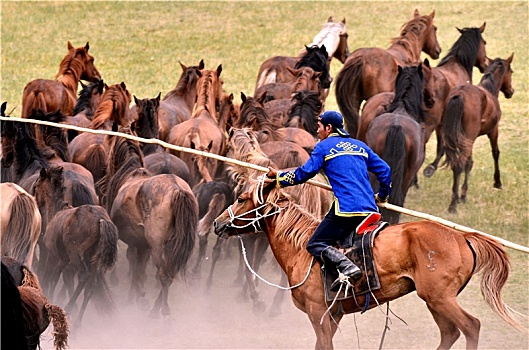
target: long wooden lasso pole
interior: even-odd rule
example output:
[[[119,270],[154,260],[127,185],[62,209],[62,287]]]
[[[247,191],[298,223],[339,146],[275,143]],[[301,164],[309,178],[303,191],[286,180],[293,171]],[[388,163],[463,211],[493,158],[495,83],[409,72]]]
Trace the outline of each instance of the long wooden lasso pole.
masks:
[[[14,121],[46,125],[56,127],[91,133],[124,137],[139,142],[153,144],[157,144],[163,147],[179,151],[216,159],[224,162],[245,167],[264,172],[268,172],[268,168],[215,154],[175,145],[153,138],[147,139],[132,135],[116,132],[104,130],[97,130],[70,125],[23,118],[9,117],[0,117],[1,121]],[[496,240],[507,247],[529,254],[529,248],[503,239],[438,217],[420,212],[411,210],[388,203],[379,203],[378,206],[408,215],[440,223],[441,224],[463,232],[476,233],[487,236]],[[327,190],[332,191],[331,186],[311,179],[307,183]]]

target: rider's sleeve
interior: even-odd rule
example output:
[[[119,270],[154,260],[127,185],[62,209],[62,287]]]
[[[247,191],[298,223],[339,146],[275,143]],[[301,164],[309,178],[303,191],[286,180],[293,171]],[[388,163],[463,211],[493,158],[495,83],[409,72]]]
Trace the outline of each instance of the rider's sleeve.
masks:
[[[279,172],[277,175],[277,183],[279,187],[285,187],[300,184],[305,182],[310,179],[316,175],[323,165],[324,161],[324,150],[320,142],[316,146],[312,152],[310,157],[305,164],[299,167],[294,170],[283,172]]]

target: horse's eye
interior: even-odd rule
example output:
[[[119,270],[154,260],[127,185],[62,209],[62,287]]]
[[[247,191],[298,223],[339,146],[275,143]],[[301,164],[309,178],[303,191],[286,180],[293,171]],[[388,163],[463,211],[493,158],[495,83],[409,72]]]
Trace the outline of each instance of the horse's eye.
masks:
[[[245,200],[239,197],[237,200],[238,203],[244,203]]]

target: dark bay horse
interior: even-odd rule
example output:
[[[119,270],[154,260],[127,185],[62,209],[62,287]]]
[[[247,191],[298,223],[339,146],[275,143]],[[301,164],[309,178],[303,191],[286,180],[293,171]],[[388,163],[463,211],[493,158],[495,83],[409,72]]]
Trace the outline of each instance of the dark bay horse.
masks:
[[[431,117],[431,123],[427,123],[426,127],[427,139],[435,129],[437,142],[436,157],[433,162],[426,167],[423,172],[426,177],[430,177],[434,174],[441,159],[444,153],[442,140],[443,124],[443,112],[448,100],[447,98],[449,91],[459,85],[466,84],[472,84],[473,67],[477,67],[482,74],[490,62],[486,54],[486,42],[482,36],[485,29],[485,23],[479,27],[458,29],[461,35],[452,46],[448,53],[437,66],[433,68],[434,86],[436,104],[428,110]]]
[[[290,127],[297,127],[305,130],[311,134],[316,141],[318,139],[317,128],[318,130],[317,118],[321,113],[323,109],[323,104],[318,95],[318,94],[308,90],[304,90],[296,93],[292,98],[293,104],[289,111],[285,126]]]
[[[199,72],[200,78],[198,84],[197,101],[194,109],[192,118],[173,127],[170,131],[167,142],[175,145],[195,149],[219,155],[225,155],[226,145],[225,126],[218,123],[218,108],[223,95],[222,88],[223,83],[221,77],[222,67],[220,64],[216,70],[212,70],[204,69]],[[223,165],[218,160],[214,159],[173,150],[169,150],[169,152],[179,157],[188,165],[191,176],[191,186],[194,187],[197,183],[211,181],[218,176],[223,174]]]
[[[7,182],[0,184],[0,193],[1,197],[0,210],[0,222],[1,256],[7,255],[15,259],[21,264],[32,267],[35,250],[41,231],[42,219],[35,198],[29,194],[22,188],[14,183]]]
[[[197,84],[199,77],[199,71],[205,68],[203,60],[201,60],[197,66],[187,66],[179,62],[182,69],[182,73],[174,89],[168,92],[163,98],[160,103],[159,112],[159,125],[160,129],[159,138],[165,142],[172,127],[182,122],[191,118],[197,95]]]
[[[465,202],[468,188],[468,177],[473,165],[472,151],[475,140],[480,136],[485,135],[489,138],[494,162],[494,188],[501,189],[502,185],[500,177],[499,162],[500,151],[498,146],[499,124],[502,113],[499,101],[500,90],[508,100],[514,93],[514,89],[511,84],[513,71],[511,67],[514,53],[508,59],[495,58],[487,68],[480,82],[477,86],[469,84],[460,85],[450,91],[443,117],[443,144],[445,149],[446,159],[445,164],[450,167],[453,173],[452,199],[448,211],[455,214],[458,202]],[[461,196],[459,192],[460,176],[464,171],[464,182],[461,188]]]
[[[397,74],[397,66],[403,66],[413,64],[421,60],[420,53],[424,52],[434,59],[438,58],[441,51],[437,38],[437,28],[434,24],[435,10],[429,15],[420,15],[419,11],[415,9],[413,18],[403,25],[399,37],[392,39],[389,49],[373,48],[360,48],[351,53],[344,65],[336,77],[335,84],[336,101],[345,120],[346,128],[350,134],[357,135],[359,112],[362,102],[379,93],[393,91]]]
[[[473,275],[482,272],[481,292],[488,305],[506,322],[512,326],[524,331],[523,326],[514,318],[513,311],[502,300],[501,291],[507,281],[510,268],[508,254],[497,240],[475,233],[463,233],[431,221],[420,221],[388,226],[374,238],[373,256],[380,283],[380,289],[373,291],[367,307],[371,309],[415,291],[426,304],[439,328],[441,336],[439,348],[449,349],[463,332],[468,350],[478,348],[480,321],[459,306],[456,299]],[[291,290],[294,305],[308,316],[316,335],[315,349],[332,349],[334,335],[342,318],[346,314],[362,311],[366,302],[366,294],[343,300],[339,303],[327,303],[324,293],[319,261],[314,261],[304,246],[320,221],[294,203],[282,190],[276,188],[275,181],[262,178],[260,182],[255,183],[233,203],[215,222],[215,232],[222,236],[229,236],[255,233],[252,223],[259,224],[266,233],[276,260],[287,275],[290,286],[298,286]],[[435,268],[431,266],[432,261],[427,258],[435,255]]]
[[[422,72],[422,64],[415,66],[398,67],[398,72],[395,89],[395,97],[387,112],[375,118],[370,124],[366,134],[366,144],[385,161],[391,167],[392,189],[388,202],[402,207],[404,203],[408,189],[412,184],[425,158],[425,145],[423,127],[425,116],[423,108],[423,98],[424,76]],[[382,208],[381,212],[385,221],[394,224],[399,222],[400,213]]]
[[[60,109],[64,114],[70,115],[76,103],[78,86],[81,79],[96,82],[101,79],[100,74],[94,64],[94,57],[89,54],[89,42],[83,47],[74,48],[72,44],[68,41],[68,52],[61,62],[55,80],[38,79],[32,81],[25,86],[22,101],[22,110],[21,117],[26,119],[30,115],[32,110],[40,109],[46,113],[53,112]]]
[[[2,329],[2,348],[33,350],[40,349],[40,337],[52,323],[53,328],[52,335],[55,350],[62,350],[68,348],[68,340],[69,326],[66,313],[61,307],[50,303],[48,299],[43,293],[36,275],[26,266],[7,256],[2,256],[1,267]]]
[[[255,89],[254,96],[257,96],[257,89],[263,85],[270,83],[278,83],[291,82],[292,78],[286,68],[298,68],[302,66],[309,66],[315,70],[322,73],[320,81],[324,83],[324,88],[328,88],[332,80],[329,73],[330,64],[333,57],[344,63],[349,55],[349,49],[347,41],[348,37],[345,18],[340,22],[335,22],[330,16],[321,30],[314,38],[312,43],[308,45],[299,53],[297,57],[279,56],[275,56],[267,59],[261,65],[258,74]],[[316,66],[314,60],[310,66],[305,63],[311,60],[308,58],[314,54],[316,49],[320,50],[322,46],[325,47],[325,52],[327,63],[325,67],[319,59]],[[300,61],[306,55],[305,62],[299,65]]]
[[[160,293],[150,312],[153,317],[170,315],[170,309],[168,304],[169,288],[177,274],[185,271],[195,243],[198,218],[198,205],[189,185],[179,177],[171,174],[152,175],[144,168],[143,155],[137,142],[118,136],[110,138],[110,156],[106,174],[101,181],[104,192],[103,201],[119,232],[119,237],[127,246],[127,256],[130,268],[131,284],[129,295],[130,300],[146,304],[145,293],[146,267],[150,256],[156,269],[156,278],[161,283]],[[118,131],[131,134],[130,128],[121,127]]]

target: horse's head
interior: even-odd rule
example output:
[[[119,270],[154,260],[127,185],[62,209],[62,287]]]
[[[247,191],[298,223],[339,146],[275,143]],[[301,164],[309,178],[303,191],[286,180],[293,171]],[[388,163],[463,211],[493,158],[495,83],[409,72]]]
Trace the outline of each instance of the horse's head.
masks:
[[[239,110],[233,102],[234,98],[233,92],[229,94],[223,94],[220,105],[219,112],[219,124],[227,133],[231,127],[233,127],[239,118]]]
[[[470,77],[472,77],[472,68],[477,67],[481,73],[484,73],[490,63],[490,59],[487,57],[486,48],[486,41],[484,40],[482,35],[485,29],[486,24],[485,21],[481,27],[464,28],[462,29],[456,28],[460,33],[461,35],[451,49],[450,52],[455,52],[459,56],[458,58],[466,69]],[[446,61],[450,55],[446,57],[438,64],[441,65]]]
[[[74,59],[78,59],[82,65],[82,70],[80,79],[92,82],[98,82],[101,78],[101,76],[94,64],[94,57],[88,53],[89,49],[89,45],[88,41],[84,47],[74,48],[72,44],[68,40],[68,49],[70,54]]]
[[[434,73],[432,68],[430,65],[429,61],[426,57],[422,64],[422,70],[424,77],[423,100],[425,107],[429,109],[435,105],[435,86]]]
[[[480,85],[497,97],[501,90],[506,98],[511,98],[514,93],[514,89],[512,86],[512,75],[513,71],[511,65],[514,53],[508,59],[496,58],[492,60],[481,80]]]
[[[302,67],[298,69],[292,69],[288,66],[287,69],[295,78],[295,80],[292,89],[293,92],[298,92],[304,90],[319,91],[319,79],[323,72],[318,72],[314,71],[311,67]]]
[[[505,73],[502,80],[501,90],[506,98],[511,98],[514,93],[514,89],[512,86],[512,75],[513,71],[511,66],[513,59],[514,53],[512,53],[510,57],[505,60],[504,59],[505,69]]]
[[[256,180],[256,182],[250,185],[249,189],[240,195],[233,204],[228,207],[221,215],[217,217],[214,223],[215,233],[222,237],[251,233],[255,233],[265,230],[265,224],[263,220],[267,218],[275,215],[282,210],[276,203],[276,195],[282,193],[276,187],[276,181],[272,179],[268,179],[263,175]],[[277,194],[271,197],[271,193]]]
[[[350,56],[350,51],[348,45],[348,35],[346,29],[346,22],[345,18],[340,22],[335,24],[340,26],[341,28],[339,36],[339,40],[338,45],[332,56],[333,57],[337,59],[342,63],[345,63],[346,59]]]
[[[414,12],[414,18],[406,25],[402,31],[401,36],[407,31],[413,31],[420,38],[422,38],[423,48],[422,46],[422,51],[429,55],[432,59],[438,59],[441,52],[442,51],[437,37],[437,28],[434,24],[435,10],[430,14],[428,15],[421,15],[417,9]]]
[[[139,99],[134,95],[134,100],[136,105],[137,119],[135,123],[136,131],[139,137],[148,138],[158,138],[159,129],[158,116],[158,109],[159,109],[161,93],[157,97],[149,99],[150,98]]]

